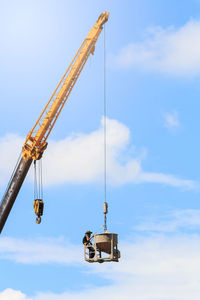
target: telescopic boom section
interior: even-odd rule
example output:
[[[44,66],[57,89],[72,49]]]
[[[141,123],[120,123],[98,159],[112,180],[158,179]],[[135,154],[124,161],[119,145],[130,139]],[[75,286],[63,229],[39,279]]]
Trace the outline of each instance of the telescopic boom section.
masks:
[[[109,16],[109,12],[103,12],[99,17],[95,25],[93,26],[88,35],[84,40],[69,66],[44,109],[32,130],[29,133],[22,149],[22,157],[18,162],[9,182],[8,186],[0,205],[0,234],[6,221],[14,203],[20,189],[31,165],[32,161],[40,159],[47,146],[47,139],[62,109],[86,62],[90,54],[94,54],[95,45],[104,25],[107,21]]]
[[[95,45],[100,34],[103,28],[103,24],[108,20],[109,13],[104,11],[99,17],[96,23],[91,30],[88,35],[84,40],[65,73],[59,83],[45,107],[35,125],[28,135],[25,142],[23,149],[23,159],[31,158],[35,160],[39,159],[47,146],[47,142],[46,141],[56,121],[78,78],[90,54],[94,54]]]

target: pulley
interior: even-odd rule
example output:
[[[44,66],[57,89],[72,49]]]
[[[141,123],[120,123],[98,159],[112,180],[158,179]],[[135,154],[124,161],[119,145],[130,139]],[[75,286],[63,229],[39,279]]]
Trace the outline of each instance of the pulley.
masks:
[[[43,215],[44,203],[42,199],[35,199],[33,203],[34,210],[37,217],[36,218],[36,223],[39,224],[41,223],[41,216]]]

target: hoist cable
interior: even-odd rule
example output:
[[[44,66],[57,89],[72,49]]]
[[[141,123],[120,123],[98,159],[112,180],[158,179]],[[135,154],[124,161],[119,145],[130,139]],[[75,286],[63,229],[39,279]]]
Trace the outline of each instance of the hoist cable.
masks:
[[[34,198],[37,199],[43,199],[43,188],[42,171],[42,159],[40,159],[40,161],[38,163],[38,168],[37,166],[37,162],[38,161],[34,160]]]
[[[39,194],[39,199],[41,199],[41,161],[39,161],[38,165],[39,163],[38,173],[39,187],[38,186]]]
[[[107,108],[106,89],[106,40],[105,25],[104,27],[104,202],[107,206],[107,122],[106,117],[107,119]],[[106,216],[107,212],[105,213],[104,211],[104,232],[108,231],[107,230],[107,218]]]
[[[107,142],[106,137],[107,139],[106,132],[107,134],[106,121],[107,112],[106,107],[106,88],[106,53],[105,36],[105,25],[104,28],[104,198],[106,203],[107,197],[107,155],[106,150]]]
[[[41,199],[43,199],[43,176],[42,163],[42,159],[40,159],[40,181],[41,195]]]
[[[37,179],[37,171],[36,164],[36,160],[34,160],[34,199],[37,199],[38,198],[38,194]]]

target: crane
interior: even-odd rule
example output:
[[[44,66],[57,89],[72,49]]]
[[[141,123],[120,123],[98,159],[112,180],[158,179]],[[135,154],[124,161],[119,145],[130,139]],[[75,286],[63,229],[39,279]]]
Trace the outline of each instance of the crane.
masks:
[[[56,88],[31,131],[27,135],[25,142],[22,148],[22,155],[14,170],[0,205],[0,233],[1,233],[11,210],[24,180],[33,161],[40,160],[47,146],[47,139],[71,92],[87,60],[90,54],[94,54],[96,42],[103,28],[103,26],[107,21],[109,16],[109,12],[103,12],[99,17],[95,24],[92,28],[89,33],[83,41],[80,47],[71,62]],[[36,203],[39,205],[34,209],[38,209],[40,203]]]

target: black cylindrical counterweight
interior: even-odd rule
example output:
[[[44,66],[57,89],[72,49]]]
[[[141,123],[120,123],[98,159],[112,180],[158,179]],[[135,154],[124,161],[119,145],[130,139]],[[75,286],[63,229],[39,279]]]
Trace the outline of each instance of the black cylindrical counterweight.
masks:
[[[10,212],[13,205],[20,189],[29,169],[32,162],[32,159],[24,160],[22,157],[16,168],[11,178],[8,186],[1,203],[0,206],[0,234],[2,230]]]

